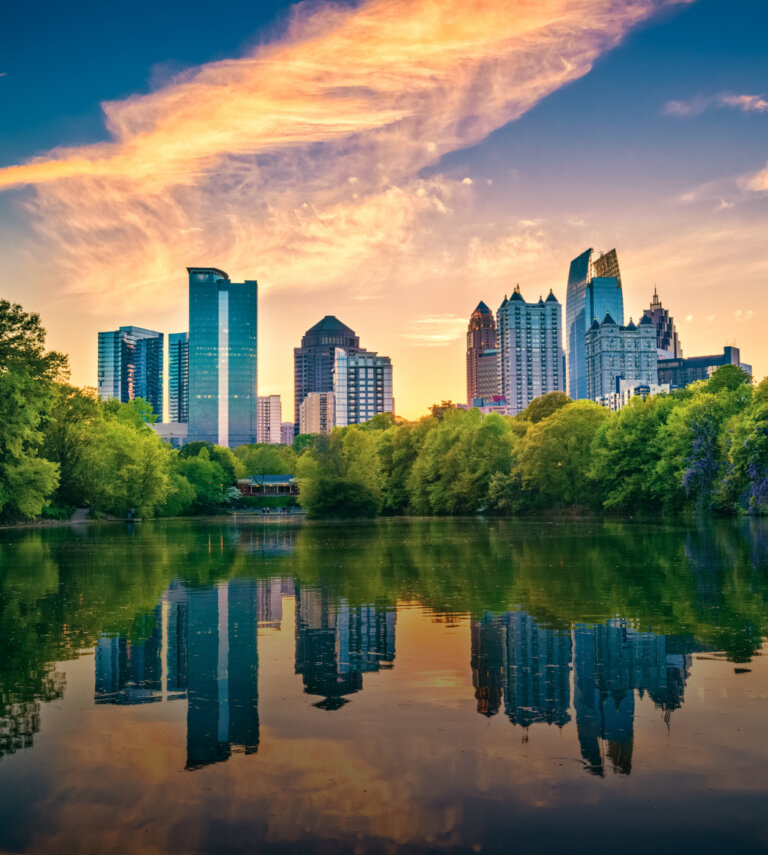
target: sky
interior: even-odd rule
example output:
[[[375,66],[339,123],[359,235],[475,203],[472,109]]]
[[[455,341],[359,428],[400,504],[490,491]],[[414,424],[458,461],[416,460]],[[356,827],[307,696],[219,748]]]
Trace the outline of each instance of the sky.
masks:
[[[717,353],[734,342],[759,379],[768,373],[768,228],[768,5],[762,0],[427,0],[286,3],[280,0],[103,4],[88,0],[68,4],[10,4],[0,29],[0,252],[6,275],[1,295],[41,314],[52,347],[69,353],[73,383],[96,384],[97,331],[130,324],[171,332],[187,329],[187,266],[214,266],[260,284],[259,394],[282,394],[284,420],[292,419],[293,349],[305,330],[326,314],[334,314],[359,334],[362,346],[393,357],[396,410],[407,418],[419,417],[435,401],[465,397],[465,332],[469,315],[481,299],[495,310],[517,283],[528,301],[552,291],[564,303],[569,262],[588,247],[619,252],[627,320],[648,307],[654,288],[675,319],[686,356]]]

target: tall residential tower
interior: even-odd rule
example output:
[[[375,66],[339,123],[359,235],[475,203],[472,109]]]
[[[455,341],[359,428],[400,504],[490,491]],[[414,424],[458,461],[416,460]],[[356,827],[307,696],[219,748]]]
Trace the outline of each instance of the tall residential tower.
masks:
[[[215,268],[188,267],[189,279],[189,441],[209,441],[219,445],[232,447],[257,442],[257,281],[232,283],[226,273]]]

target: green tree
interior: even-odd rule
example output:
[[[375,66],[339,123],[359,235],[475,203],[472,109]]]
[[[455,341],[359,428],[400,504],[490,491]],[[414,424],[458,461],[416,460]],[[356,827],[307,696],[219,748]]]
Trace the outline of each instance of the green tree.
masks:
[[[529,422],[535,424],[551,415],[559,409],[572,402],[567,394],[561,391],[554,391],[538,397],[533,400],[524,411],[515,417],[519,420]]]
[[[286,474],[291,475],[295,474],[298,456],[296,452],[289,446],[274,444],[252,444],[241,446],[235,449],[234,454],[242,465],[243,477]]]

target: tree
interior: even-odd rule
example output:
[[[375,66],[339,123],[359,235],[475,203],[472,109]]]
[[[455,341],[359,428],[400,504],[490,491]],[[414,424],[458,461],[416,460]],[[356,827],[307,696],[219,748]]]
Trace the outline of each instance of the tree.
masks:
[[[561,391],[554,391],[538,397],[533,400],[524,411],[516,416],[517,420],[526,421],[535,424],[551,415],[559,409],[567,405],[572,402],[568,395]]]
[[[208,459],[217,463],[222,468],[225,486],[234,485],[239,478],[246,474],[240,458],[228,447],[215,445],[209,442],[196,441],[185,444],[178,453],[183,460],[198,456],[205,450],[208,455]]]
[[[242,465],[243,477],[286,474],[291,475],[295,474],[297,459],[297,454],[291,447],[277,444],[252,444],[240,446],[233,452]]]
[[[179,454],[176,463],[176,472],[188,482],[194,491],[195,497],[190,510],[199,513],[212,511],[227,503],[227,475],[219,462],[213,459],[210,450],[202,447],[197,455],[185,457]]]

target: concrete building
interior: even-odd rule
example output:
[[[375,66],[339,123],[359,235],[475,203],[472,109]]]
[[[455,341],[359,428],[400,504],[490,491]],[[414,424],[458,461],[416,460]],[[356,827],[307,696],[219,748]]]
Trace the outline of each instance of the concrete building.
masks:
[[[658,359],[679,359],[683,358],[683,352],[673,319],[668,310],[663,307],[655,288],[654,293],[649,309],[644,310],[644,314],[650,318],[656,331]]]
[[[586,334],[594,318],[603,318],[607,313],[621,326],[624,321],[622,286],[618,260],[615,248],[598,257],[591,247],[571,262],[569,273],[566,302],[566,341],[568,380],[567,385],[568,393],[573,400],[588,398],[586,370]]]
[[[169,421],[175,423],[187,423],[189,419],[189,334],[186,332],[169,334]]]
[[[505,298],[497,313],[497,325],[499,357],[499,383],[498,394],[506,399],[509,414],[514,415],[523,411],[534,398],[553,391],[565,391],[565,360],[562,342],[562,306],[551,291],[545,302],[541,297],[537,303],[525,303],[518,285],[511,297]]]
[[[257,396],[257,442],[267,444],[280,444],[282,440],[281,427],[281,399],[279,395]]]
[[[334,403],[334,425],[339,427],[366,422],[379,413],[394,413],[392,378],[392,365],[389,357],[381,356],[374,352],[362,351],[350,353],[341,348],[336,348],[333,381]]]
[[[731,346],[724,347],[723,354],[697,357],[669,359],[660,359],[658,363],[658,377],[659,383],[669,384],[672,389],[683,388],[692,383],[701,380],[706,381],[720,367],[727,365],[737,365],[747,372],[751,377],[752,373],[752,366],[741,362],[739,348]]]
[[[309,392],[332,392],[334,388],[333,375],[337,348],[349,354],[354,354],[361,350],[358,335],[334,316],[328,315],[307,331],[302,338],[300,347],[294,349],[294,412],[295,434],[300,431],[300,405]]]
[[[189,276],[189,440],[210,442],[231,447],[257,442],[257,282],[252,280],[233,284],[225,272],[214,268],[189,267]]]
[[[496,323],[493,313],[482,300],[470,317],[467,336],[466,370],[467,402],[471,403],[475,398],[489,398],[498,392],[498,360]]]
[[[300,405],[300,434],[329,434],[335,425],[334,392],[309,392]]]
[[[651,396],[668,393],[670,389],[669,384],[639,384],[619,379],[616,391],[607,394],[597,399],[597,403],[614,412],[620,410],[634,398],[639,397],[643,400]]]
[[[281,422],[281,443],[285,445],[292,445],[295,435],[295,426],[293,422]]]
[[[629,385],[655,385],[658,381],[658,357],[656,347],[656,331],[650,318],[645,314],[637,327],[632,321],[626,326],[618,325],[609,313],[601,322],[594,320],[586,335],[586,365],[587,395],[590,400],[598,400],[619,390],[618,382],[623,380]]]
[[[163,333],[134,326],[123,326],[117,330],[98,333],[98,392],[101,399],[115,398],[124,403],[140,398],[147,401],[161,423],[163,419],[163,361],[164,339]]]

